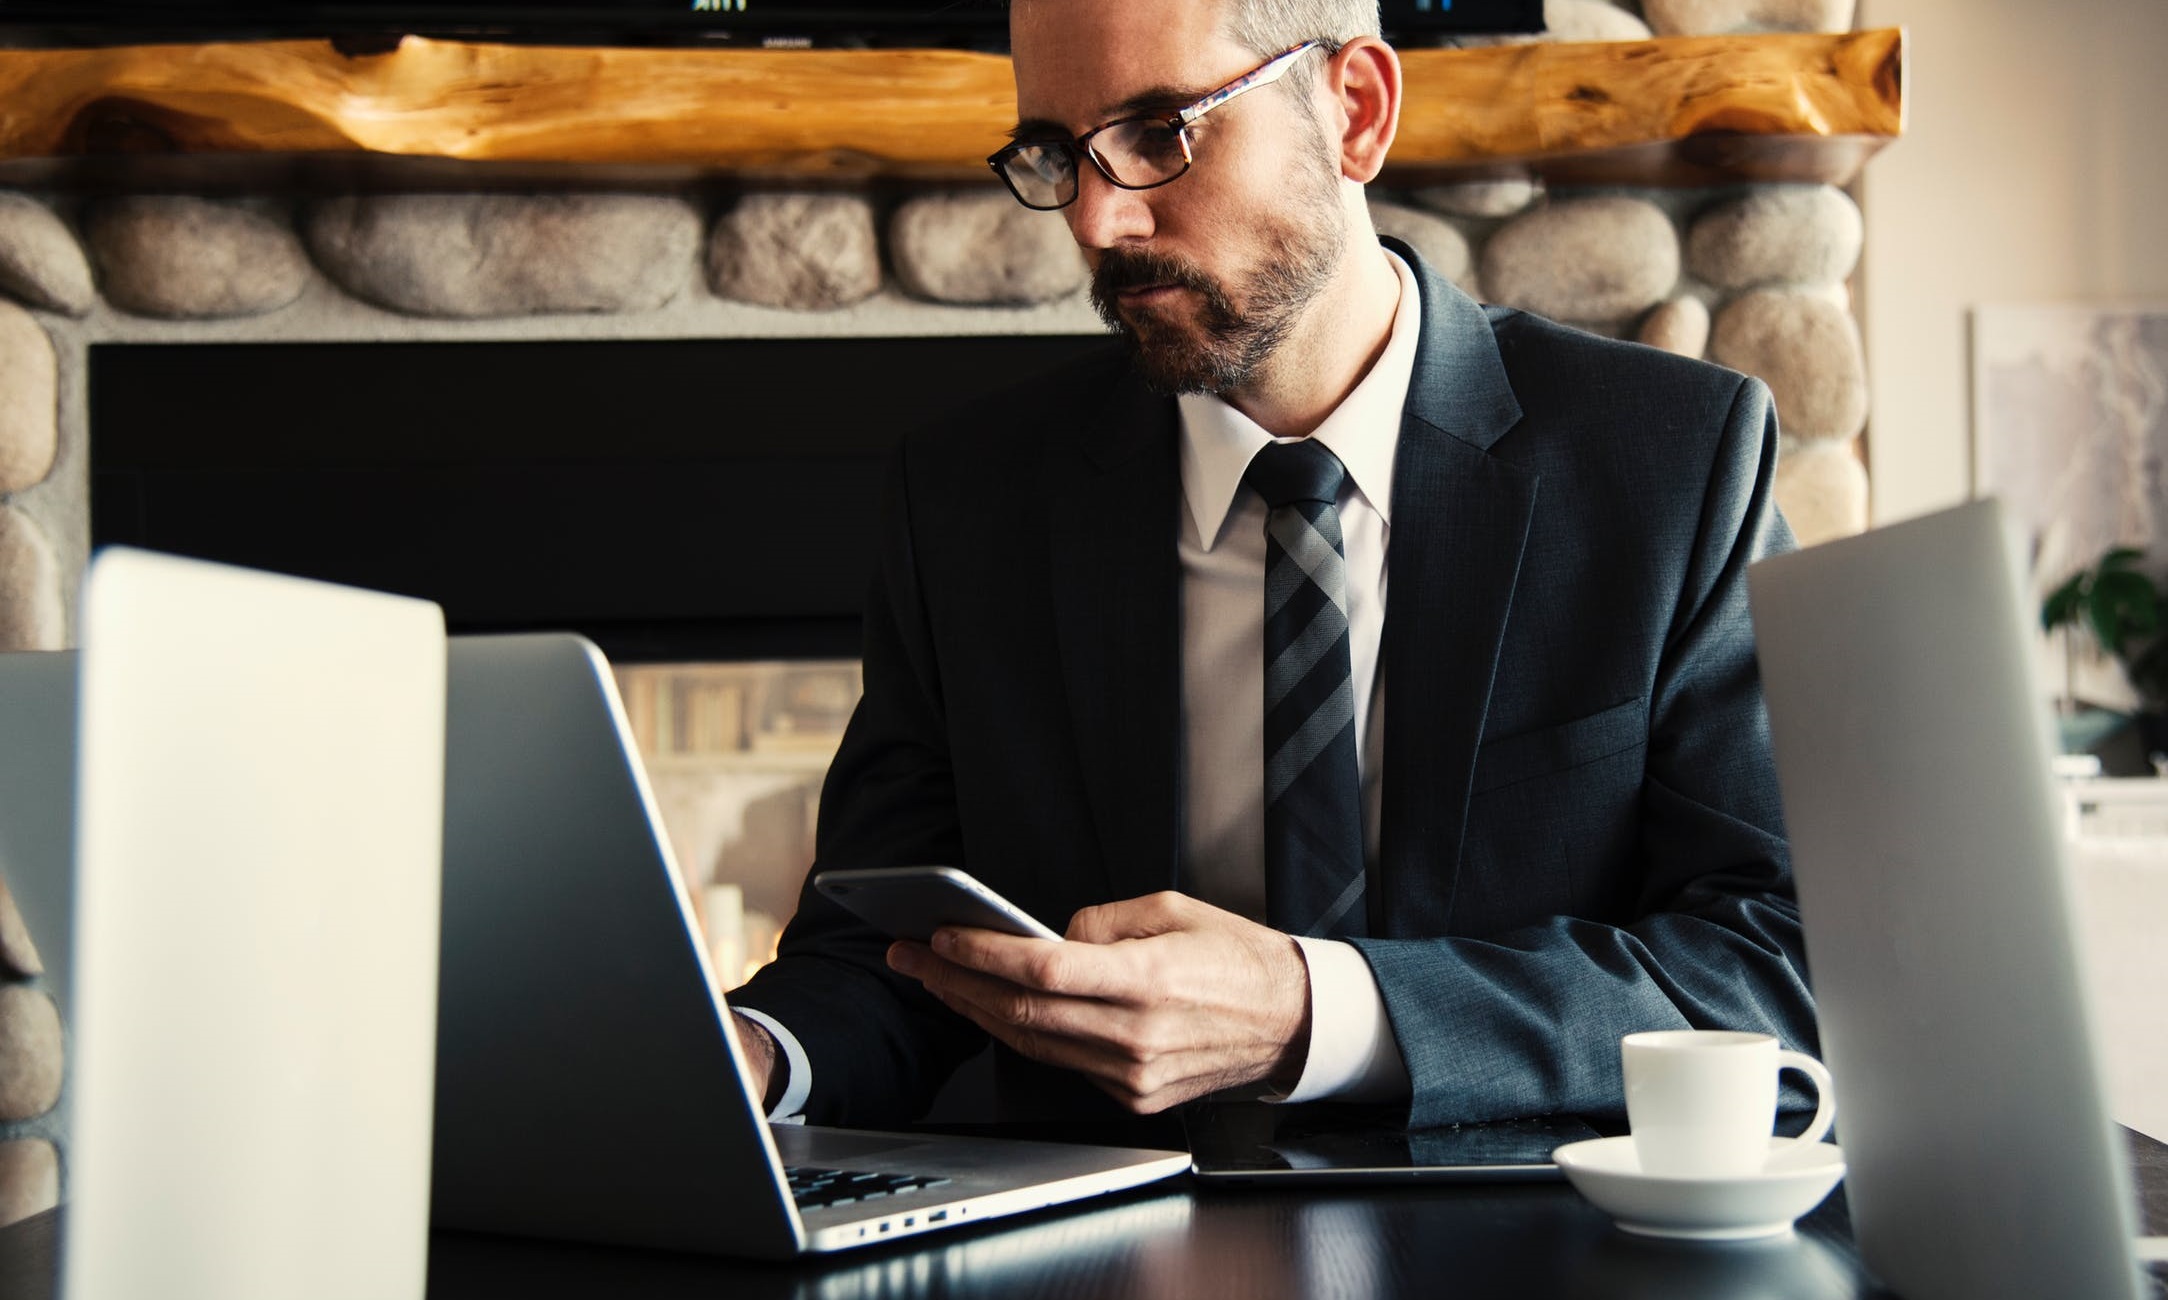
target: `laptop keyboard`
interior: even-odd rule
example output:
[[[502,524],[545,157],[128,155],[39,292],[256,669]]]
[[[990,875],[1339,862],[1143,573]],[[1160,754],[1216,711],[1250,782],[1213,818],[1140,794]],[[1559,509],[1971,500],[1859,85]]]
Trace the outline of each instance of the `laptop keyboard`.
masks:
[[[949,1178],[801,1166],[785,1168],[792,1196],[802,1210],[843,1205],[946,1184]]]

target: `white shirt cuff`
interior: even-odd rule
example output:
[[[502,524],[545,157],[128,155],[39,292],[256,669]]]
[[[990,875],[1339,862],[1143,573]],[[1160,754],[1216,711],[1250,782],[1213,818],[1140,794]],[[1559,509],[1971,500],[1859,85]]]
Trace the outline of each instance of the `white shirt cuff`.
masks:
[[[780,1048],[787,1071],[786,1089],[767,1117],[770,1122],[804,1124],[802,1111],[810,1092],[811,1073],[809,1061],[801,1043],[786,1027],[768,1015],[750,1008],[730,1007],[731,1012],[749,1019],[769,1032]]]
[[[1304,1068],[1294,1088],[1284,1096],[1267,1096],[1268,1101],[1301,1102],[1327,1099],[1356,1102],[1382,1102],[1409,1096],[1410,1082],[1374,975],[1358,950],[1343,941],[1296,937],[1296,942],[1308,966],[1310,994],[1310,1040]]]

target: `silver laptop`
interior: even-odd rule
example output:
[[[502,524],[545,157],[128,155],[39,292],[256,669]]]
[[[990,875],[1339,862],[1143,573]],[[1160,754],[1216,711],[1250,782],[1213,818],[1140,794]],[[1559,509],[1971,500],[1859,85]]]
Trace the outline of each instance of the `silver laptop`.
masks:
[[[1748,579],[1825,1055],[1837,1082],[1850,1211],[1865,1265],[1905,1297],[2139,1297],[2145,1285],[2134,1259],[2158,1256],[2158,1238],[2133,1249],[2133,1210],[2122,1139],[2107,1116],[2072,918],[2045,703],[2030,664],[2031,608],[1998,503],[1990,500],[1758,563]]]
[[[439,1226],[775,1258],[865,1245],[1141,1185],[1187,1169],[1186,1153],[879,1133],[767,1124],[757,1106],[609,671],[593,645],[567,634],[452,639],[433,1219]]]
[[[440,611],[430,603],[141,552],[107,550],[92,562],[82,590],[79,655],[12,656],[0,671],[6,779],[29,774],[31,789],[9,791],[6,865],[69,1017],[71,1113],[63,1292],[71,1300],[142,1296],[277,1300],[297,1295],[420,1300],[425,1286],[444,724],[445,638]],[[14,821],[29,795],[52,801]]]

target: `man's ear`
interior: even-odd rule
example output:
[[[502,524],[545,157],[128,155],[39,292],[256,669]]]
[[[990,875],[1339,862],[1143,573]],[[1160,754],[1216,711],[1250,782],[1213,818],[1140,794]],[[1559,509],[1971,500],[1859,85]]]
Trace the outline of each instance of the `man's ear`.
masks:
[[[1402,94],[1401,68],[1395,51],[1378,37],[1358,36],[1341,47],[1332,57],[1322,81],[1337,111],[1341,134],[1339,145],[1341,172],[1345,178],[1367,184],[1379,175],[1396,134]]]

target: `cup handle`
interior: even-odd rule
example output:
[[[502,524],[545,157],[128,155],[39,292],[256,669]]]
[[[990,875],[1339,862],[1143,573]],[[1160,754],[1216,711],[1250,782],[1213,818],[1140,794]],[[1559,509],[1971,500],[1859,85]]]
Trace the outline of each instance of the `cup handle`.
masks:
[[[1783,1050],[1778,1053],[1778,1070],[1795,1069],[1810,1076],[1814,1080],[1817,1096],[1817,1111],[1811,1124],[1796,1140],[1801,1143],[1817,1143],[1826,1135],[1834,1120],[1836,1110],[1831,1073],[1821,1062],[1810,1056],[1795,1051]]]

